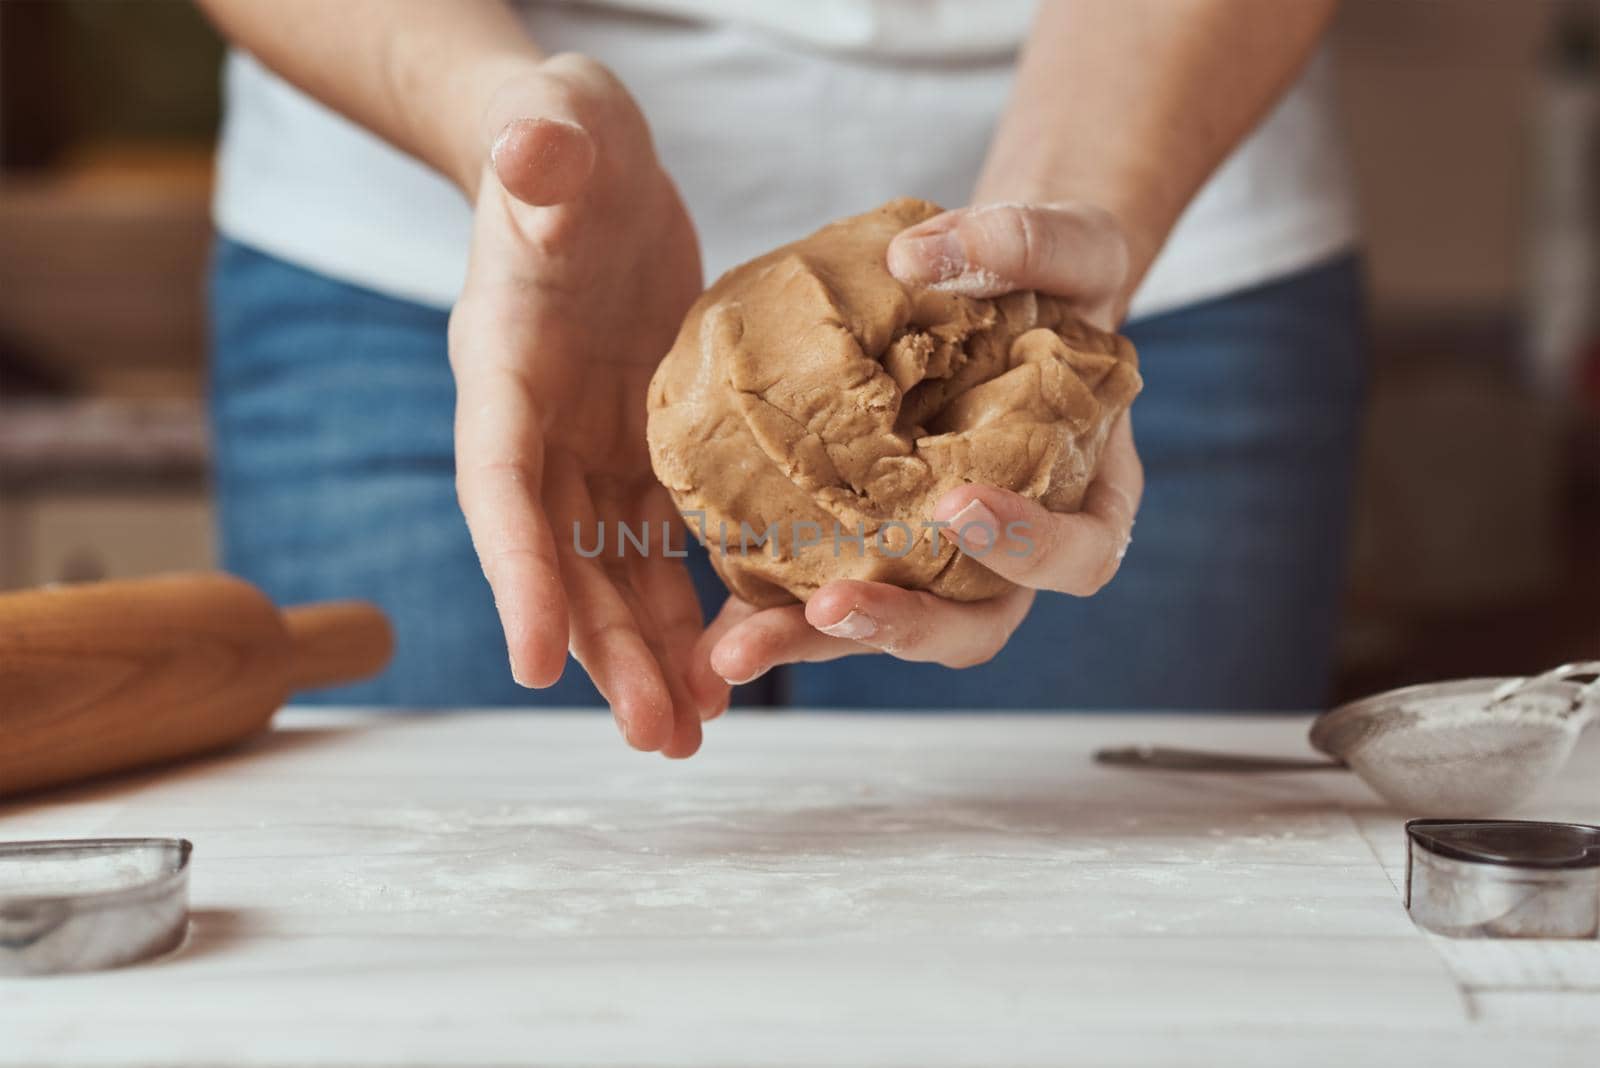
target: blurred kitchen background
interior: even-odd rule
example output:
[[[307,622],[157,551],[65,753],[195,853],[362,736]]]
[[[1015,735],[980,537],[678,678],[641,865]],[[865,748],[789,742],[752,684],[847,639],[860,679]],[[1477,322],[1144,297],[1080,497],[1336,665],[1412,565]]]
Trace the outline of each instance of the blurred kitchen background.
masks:
[[[1337,31],[1346,118],[1365,205],[1377,372],[1342,652],[1344,694],[1446,675],[1520,673],[1600,651],[1600,0],[1347,0]],[[0,588],[206,566],[212,554],[202,413],[204,366],[203,292],[211,145],[218,119],[219,42],[192,7],[178,0],[0,0]]]

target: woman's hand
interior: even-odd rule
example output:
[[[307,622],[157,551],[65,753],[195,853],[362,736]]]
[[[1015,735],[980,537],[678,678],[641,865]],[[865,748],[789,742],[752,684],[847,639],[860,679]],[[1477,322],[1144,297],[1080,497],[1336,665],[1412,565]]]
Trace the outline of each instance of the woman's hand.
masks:
[[[1127,547],[1144,482],[1129,420],[1125,415],[1112,429],[1098,474],[1077,514],[1053,514],[1031,499],[994,487],[966,486],[949,492],[936,505],[928,520],[949,522],[940,532],[955,541],[962,532],[982,563],[1020,588],[986,601],[962,603],[878,583],[849,580],[825,584],[806,604],[759,610],[732,597],[701,640],[707,654],[696,667],[696,685],[707,689],[716,675],[734,684],[749,681],[783,663],[821,661],[858,653],[883,652],[904,659],[966,668],[995,656],[1023,620],[1038,589],[1088,597],[1112,579]],[[992,297],[1015,289],[1035,289],[1072,299],[1085,319],[1104,329],[1114,329],[1125,309],[1129,256],[1122,232],[1112,215],[1083,203],[1030,205],[984,205],[945,213],[900,233],[888,251],[889,267],[903,282],[938,286],[975,297]]]
[[[499,132],[478,184],[469,275],[450,320],[449,349],[457,385],[456,450],[458,496],[505,629],[513,675],[526,686],[548,686],[560,677],[568,647],[607,699],[629,744],[680,758],[698,749],[702,715],[726,704],[727,685],[703,670],[690,680],[689,657],[704,627],[683,561],[665,554],[659,541],[670,528],[683,545],[678,511],[651,473],[645,442],[645,387],[702,284],[696,235],[678,193],[656,158],[643,117],[621,84],[597,63],[577,56],[556,56],[498,87],[489,108]],[[618,555],[619,524],[639,532],[649,523],[651,550]],[[588,559],[576,547],[591,551],[604,530],[606,551]]]

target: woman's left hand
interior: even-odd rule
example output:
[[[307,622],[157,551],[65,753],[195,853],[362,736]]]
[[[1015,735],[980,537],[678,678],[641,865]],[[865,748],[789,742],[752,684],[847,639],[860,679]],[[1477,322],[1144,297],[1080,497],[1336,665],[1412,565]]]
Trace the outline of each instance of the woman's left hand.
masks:
[[[1077,513],[1056,515],[1031,499],[992,486],[964,486],[943,496],[928,519],[950,523],[940,532],[954,540],[964,528],[968,545],[979,551],[982,531],[994,534],[980,561],[1019,587],[990,600],[963,603],[879,583],[844,579],[826,584],[805,604],[759,610],[731,596],[702,639],[695,670],[712,672],[733,684],[748,682],[779,665],[875,652],[959,668],[986,662],[1002,648],[1025,617],[1038,590],[1092,596],[1114,576],[1127,546],[1143,488],[1143,472],[1126,414],[1111,431],[1097,476]],[[889,269],[905,283],[935,285],[975,297],[993,297],[1012,290],[1033,289],[1072,299],[1085,319],[1104,329],[1114,329],[1125,308],[1129,258],[1123,233],[1112,215],[1084,202],[1032,205],[985,205],[947,212],[900,233],[889,249]]]

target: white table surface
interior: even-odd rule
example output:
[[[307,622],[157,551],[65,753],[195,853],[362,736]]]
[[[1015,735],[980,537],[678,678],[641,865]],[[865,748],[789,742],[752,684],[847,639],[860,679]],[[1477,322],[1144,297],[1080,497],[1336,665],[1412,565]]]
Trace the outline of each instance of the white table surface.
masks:
[[[84,977],[0,980],[0,1064],[661,1064],[1313,1064],[1593,1065],[1600,1062],[1600,943],[1455,942],[1418,932],[1402,908],[1403,821],[1344,773],[1231,776],[1138,772],[1093,765],[1094,746],[1147,740],[1301,754],[1306,720],[1274,717],[778,715],[740,712],[712,725],[703,754],[680,764],[626,751],[605,715],[488,713],[406,717],[288,712],[274,733],[233,754],[191,766],[0,805],[0,839],[177,834],[194,840],[191,936],[183,951],[152,964]],[[1523,814],[1600,822],[1600,738],[1590,734],[1563,778]]]

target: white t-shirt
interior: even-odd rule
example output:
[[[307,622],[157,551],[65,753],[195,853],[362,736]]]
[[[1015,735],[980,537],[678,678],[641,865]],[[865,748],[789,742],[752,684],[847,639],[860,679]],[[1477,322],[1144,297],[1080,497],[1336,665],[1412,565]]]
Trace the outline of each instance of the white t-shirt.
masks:
[[[709,277],[840,217],[907,194],[954,206],[967,202],[1012,82],[1015,51],[1026,31],[1033,0],[809,0],[804,4],[734,0],[566,0],[520,5],[535,40],[547,51],[582,51],[611,66],[635,95],[650,122],[659,154],[681,189],[696,224]],[[227,103],[214,212],[223,234],[300,266],[384,293],[442,307],[453,304],[464,276],[470,221],[469,205],[447,180],[287,85],[244,54],[227,62]],[[1354,244],[1356,227],[1350,184],[1335,119],[1329,58],[1320,54],[1297,85],[1193,200],[1134,300],[1133,314],[1146,315],[1248,288],[1317,262]]]

